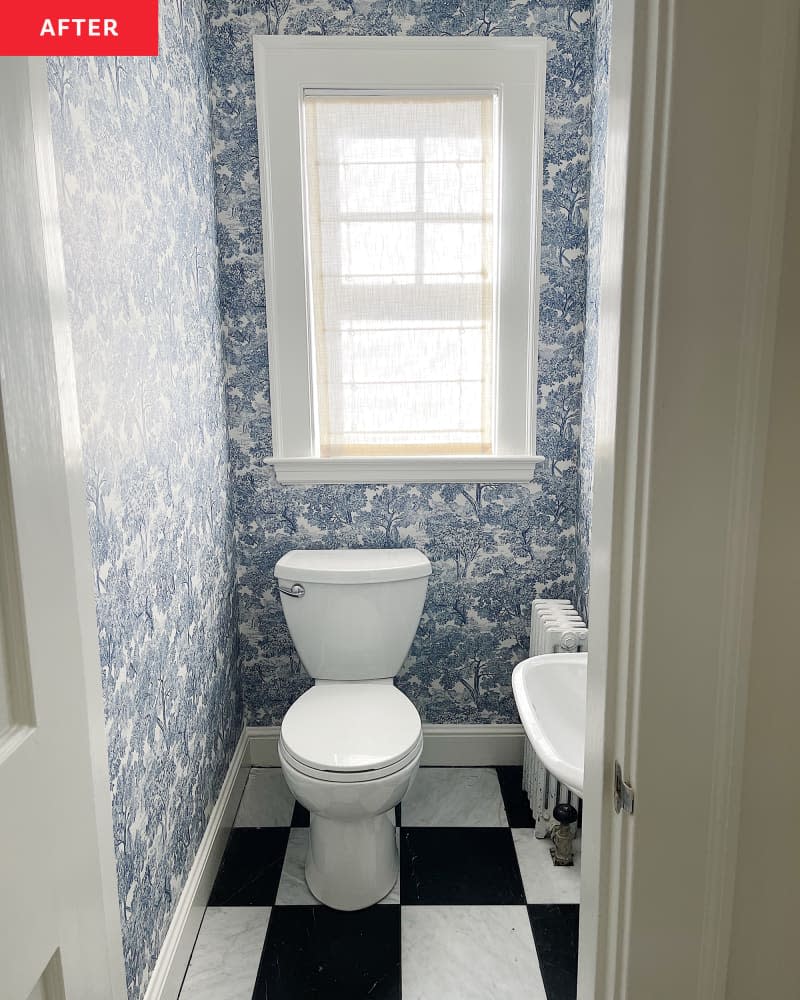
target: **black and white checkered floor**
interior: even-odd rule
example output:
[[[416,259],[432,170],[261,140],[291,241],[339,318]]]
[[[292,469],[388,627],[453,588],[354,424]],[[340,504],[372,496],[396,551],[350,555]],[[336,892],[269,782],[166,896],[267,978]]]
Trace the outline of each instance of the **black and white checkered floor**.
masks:
[[[181,990],[180,1000],[302,1000],[321,998],[355,1000],[575,1000],[580,868],[553,868],[549,855],[550,840],[536,840],[519,767],[481,768],[422,768],[399,811],[401,875],[392,892],[376,906],[348,914],[319,905],[307,888],[302,874],[308,835],[308,813],[293,800],[277,767],[252,769]]]

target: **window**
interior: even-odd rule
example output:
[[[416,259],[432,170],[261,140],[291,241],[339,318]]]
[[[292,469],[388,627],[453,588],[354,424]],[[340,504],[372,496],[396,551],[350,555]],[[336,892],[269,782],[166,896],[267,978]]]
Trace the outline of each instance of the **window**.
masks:
[[[534,464],[538,222],[545,48],[541,39],[373,39],[258,36],[254,39],[264,215],[274,459],[279,480],[290,482],[519,481],[531,479]]]
[[[355,455],[489,454],[492,445],[496,199],[493,96],[304,95],[308,248],[317,417],[320,455],[327,457]]]

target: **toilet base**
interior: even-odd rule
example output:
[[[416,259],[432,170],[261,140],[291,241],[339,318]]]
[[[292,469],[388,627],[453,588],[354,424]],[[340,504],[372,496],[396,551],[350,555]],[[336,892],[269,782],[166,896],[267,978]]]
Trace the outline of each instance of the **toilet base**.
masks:
[[[335,909],[349,911],[361,909],[377,903],[391,891],[399,875],[399,858],[393,809],[376,816],[349,820],[328,818],[311,813],[309,845],[305,873],[309,889],[319,901]]]

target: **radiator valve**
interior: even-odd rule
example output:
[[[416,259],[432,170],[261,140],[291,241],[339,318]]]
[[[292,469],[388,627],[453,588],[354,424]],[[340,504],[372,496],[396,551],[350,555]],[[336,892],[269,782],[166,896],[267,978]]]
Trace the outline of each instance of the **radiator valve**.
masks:
[[[554,866],[572,866],[574,862],[574,852],[573,848],[574,838],[573,824],[575,824],[578,818],[577,810],[569,803],[558,803],[553,810],[553,816],[556,821],[551,832],[551,838],[553,845],[550,851]]]

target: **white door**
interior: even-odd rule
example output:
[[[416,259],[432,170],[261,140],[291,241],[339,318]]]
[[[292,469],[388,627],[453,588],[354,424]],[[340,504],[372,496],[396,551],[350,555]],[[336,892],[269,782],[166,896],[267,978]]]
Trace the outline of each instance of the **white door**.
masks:
[[[754,10],[751,0],[614,0],[597,402],[597,434],[592,545],[591,614],[579,1000],[722,1000],[725,994],[737,845],[743,733],[768,396],[782,241],[798,10],[797,0],[775,0]],[[635,791],[633,815],[616,815],[611,802],[615,758]]]
[[[124,996],[118,911],[115,898],[107,769],[103,758],[100,677],[85,597],[86,542],[74,544],[86,527],[82,506],[79,444],[77,440],[69,336],[63,322],[64,302],[46,88],[43,60],[0,58],[0,552],[0,1000],[107,1000]]]

